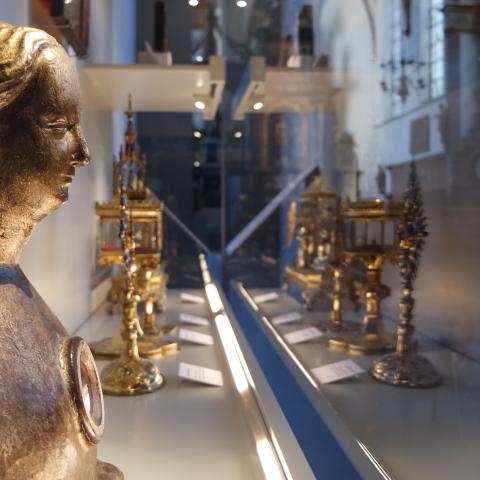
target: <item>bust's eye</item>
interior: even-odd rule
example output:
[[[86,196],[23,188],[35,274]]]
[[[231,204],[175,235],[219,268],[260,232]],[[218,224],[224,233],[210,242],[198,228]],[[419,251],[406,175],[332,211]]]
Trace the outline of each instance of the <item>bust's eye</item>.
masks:
[[[64,132],[72,128],[73,125],[69,124],[67,121],[63,120],[54,120],[52,121],[42,122],[41,124],[42,128],[59,132]]]

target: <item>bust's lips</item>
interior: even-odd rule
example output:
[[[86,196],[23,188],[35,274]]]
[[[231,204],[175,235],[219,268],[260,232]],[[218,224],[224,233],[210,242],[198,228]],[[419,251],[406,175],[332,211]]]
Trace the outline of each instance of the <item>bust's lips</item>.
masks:
[[[60,178],[62,182],[61,186],[64,187],[68,187],[72,182],[75,175],[75,167],[71,166],[70,166],[68,170],[67,174],[62,174]]]

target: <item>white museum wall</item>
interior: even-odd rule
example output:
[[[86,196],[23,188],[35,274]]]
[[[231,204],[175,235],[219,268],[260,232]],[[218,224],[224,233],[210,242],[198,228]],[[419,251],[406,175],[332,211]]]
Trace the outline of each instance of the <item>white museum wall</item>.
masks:
[[[356,147],[356,155],[359,161],[359,169],[363,172],[360,178],[360,191],[363,196],[374,194],[376,190],[375,179],[378,167],[381,162],[381,141],[374,127],[381,115],[383,107],[379,84],[380,80],[380,70],[376,53],[376,37],[372,42],[372,35],[364,2],[357,0],[349,0],[342,2],[331,0],[314,0],[315,51],[317,55],[324,54],[329,55],[330,65],[335,72],[335,85],[343,90],[341,100],[336,109],[335,129],[336,135],[347,132],[353,136]],[[370,9],[375,12],[376,2],[369,1]]]
[[[70,189],[70,199],[68,203],[44,220],[37,226],[23,255],[20,264],[26,275],[70,333],[87,319],[91,312],[91,295],[95,261],[96,218],[94,208],[94,200],[106,200],[110,194],[111,176],[111,157],[116,152],[122,140],[124,125],[122,112],[101,111],[97,106],[89,101],[88,89],[82,76],[82,69],[87,62],[106,63],[135,63],[135,0],[103,0],[99,2],[91,2],[90,43],[89,58],[84,61],[75,59],[82,83],[83,97],[83,107],[82,124],[91,155],[91,165],[77,169],[75,180]],[[0,2],[0,19],[23,26],[29,24],[29,0],[4,1]]]
[[[465,32],[445,34],[446,67],[444,73],[448,94],[432,99],[429,66],[425,66],[422,74],[428,88],[416,90],[412,87],[406,100],[395,113],[392,108],[392,92],[382,93],[379,83],[383,76],[380,64],[392,58],[392,6],[401,6],[401,0],[317,0],[315,4],[317,33],[316,52],[329,54],[333,69],[348,69],[345,107],[339,106],[336,126],[354,135],[362,178],[361,189],[363,195],[376,192],[376,177],[378,165],[393,167],[390,171],[396,199],[400,199],[407,181],[408,161],[415,158],[421,182],[430,233],[415,284],[415,324],[417,329],[467,355],[480,360],[480,329],[478,325],[478,298],[480,260],[478,256],[479,202],[480,162],[478,158],[478,130],[480,97],[479,74],[474,62],[479,58],[480,46],[478,35]],[[429,62],[429,1],[411,2],[411,36],[402,36],[402,57]],[[383,281],[392,288],[392,296],[384,302],[383,310],[394,319],[399,317],[398,301],[401,293],[398,266],[385,267]],[[424,152],[411,156],[412,121],[426,116],[429,120],[428,140]],[[448,132],[446,151],[440,131],[440,104],[446,108],[445,127]],[[373,13],[376,49],[372,44],[365,6]]]

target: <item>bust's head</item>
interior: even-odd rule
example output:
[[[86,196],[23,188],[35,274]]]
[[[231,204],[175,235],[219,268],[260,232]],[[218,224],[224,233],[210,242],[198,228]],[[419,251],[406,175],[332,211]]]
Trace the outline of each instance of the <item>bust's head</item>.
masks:
[[[22,28],[0,23],[0,185],[0,212],[6,213],[12,208],[24,215],[25,223],[34,223],[58,207],[68,199],[68,188],[75,173],[75,168],[88,162],[89,154],[80,126],[80,91],[75,68],[65,51],[54,38],[42,31],[30,28]]]

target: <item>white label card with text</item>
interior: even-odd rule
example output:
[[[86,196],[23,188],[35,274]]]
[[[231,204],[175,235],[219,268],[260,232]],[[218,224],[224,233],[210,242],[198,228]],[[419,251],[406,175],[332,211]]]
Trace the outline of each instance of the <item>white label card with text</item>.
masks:
[[[208,326],[209,322],[207,318],[199,316],[181,312],[179,316],[179,318],[180,322],[203,326]]]
[[[284,337],[287,342],[291,344],[296,344],[308,341],[317,338],[322,337],[323,333],[315,327],[309,327],[291,332],[285,335]]]
[[[195,343],[203,345],[213,345],[213,338],[211,335],[205,334],[191,330],[181,328],[179,331],[179,338],[183,340],[188,342]]]
[[[181,362],[179,365],[179,376],[180,378],[192,381],[209,385],[218,386],[218,387],[223,386],[223,377],[220,371],[187,363]]]
[[[254,302],[258,304],[264,303],[272,301],[275,301],[279,299],[279,296],[277,292],[269,292],[269,293],[258,295],[253,298]]]
[[[356,376],[364,372],[364,370],[356,363],[350,359],[345,360],[312,369],[312,372],[317,379],[323,384],[331,383]]]
[[[182,302],[186,302],[199,304],[203,304],[205,303],[205,299],[204,298],[200,296],[183,292],[180,294],[180,298]]]
[[[289,323],[301,320],[303,317],[301,313],[297,311],[293,311],[295,312],[291,312],[275,316],[271,318],[271,323],[274,325],[280,325]]]

